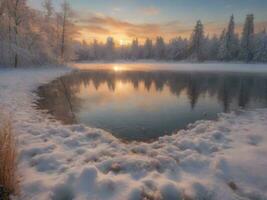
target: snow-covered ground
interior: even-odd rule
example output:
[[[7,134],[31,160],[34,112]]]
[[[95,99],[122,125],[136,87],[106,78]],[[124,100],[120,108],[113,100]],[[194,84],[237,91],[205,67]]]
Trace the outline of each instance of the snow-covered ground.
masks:
[[[103,200],[107,199],[120,200],[161,199],[171,200],[184,199],[213,199],[217,200],[246,199],[267,199],[267,110],[257,110],[221,115],[218,121],[200,121],[191,125],[188,130],[183,130],[174,135],[163,137],[152,143],[123,143],[108,133],[101,130],[89,128],[82,125],[63,125],[59,122],[49,119],[47,115],[35,109],[33,103],[38,97],[32,92],[40,85],[46,83],[63,74],[68,73],[71,69],[57,68],[46,68],[44,69],[0,69],[0,107],[10,114],[13,119],[20,152],[19,169],[21,176],[21,199],[30,200],[66,200],[71,199],[86,200]]]

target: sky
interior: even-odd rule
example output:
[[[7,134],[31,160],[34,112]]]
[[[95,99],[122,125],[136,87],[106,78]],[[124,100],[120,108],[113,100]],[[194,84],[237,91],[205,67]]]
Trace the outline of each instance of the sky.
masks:
[[[75,21],[79,34],[76,39],[80,41],[84,40],[90,42],[96,39],[103,42],[109,37],[113,37],[118,43],[123,44],[130,43],[132,39],[137,38],[142,42],[148,37],[154,39],[158,36],[162,36],[166,41],[178,36],[189,37],[197,20],[201,20],[205,28],[205,33],[211,36],[215,34],[219,34],[226,27],[231,15],[234,14],[237,28],[237,32],[241,32],[244,21],[247,14],[253,13],[255,17],[256,30],[261,30],[267,26],[267,0],[69,0],[70,5],[76,13],[76,17]],[[29,0],[29,5],[35,8],[41,9],[42,0]],[[56,10],[59,10],[62,0],[53,0],[53,4]]]

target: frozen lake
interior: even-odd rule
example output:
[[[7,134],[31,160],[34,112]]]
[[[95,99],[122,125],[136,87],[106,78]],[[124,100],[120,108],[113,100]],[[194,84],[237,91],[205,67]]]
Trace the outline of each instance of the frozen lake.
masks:
[[[237,64],[233,65],[211,64],[106,64],[76,64],[79,70],[56,80],[38,89],[38,95],[41,97],[38,103],[38,108],[48,110],[55,118],[60,120],[67,124],[78,123],[82,123],[92,127],[100,128],[109,131],[117,137],[126,140],[140,140],[144,141],[157,138],[166,134],[171,134],[175,131],[181,129],[186,128],[188,124],[203,119],[216,119],[218,113],[227,112],[241,108],[247,109],[254,108],[263,108],[267,107],[267,78],[266,65],[245,65]]]

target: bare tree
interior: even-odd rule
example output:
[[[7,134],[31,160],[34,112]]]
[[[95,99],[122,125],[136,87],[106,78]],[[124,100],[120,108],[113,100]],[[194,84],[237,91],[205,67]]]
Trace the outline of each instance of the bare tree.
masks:
[[[44,21],[39,24],[42,26],[42,34],[44,37],[46,41],[46,43],[49,49],[53,55],[58,55],[58,53],[59,39],[60,37],[58,36],[59,32],[57,26],[57,16],[54,10],[53,3],[52,5],[52,0],[44,0],[43,3],[43,7]],[[57,41],[58,41],[58,42],[54,42]]]
[[[6,0],[0,0],[0,17],[4,14],[4,12],[5,8]],[[0,19],[1,19],[2,18],[0,18]]]
[[[43,8],[45,13],[45,19],[49,21],[50,21],[51,18],[53,14],[54,10],[52,3],[52,0],[44,0],[43,4]]]
[[[7,66],[12,66],[16,68],[20,65],[35,65],[53,63],[57,63],[60,59],[64,60],[72,56],[71,40],[74,32],[72,21],[72,12],[67,2],[62,5],[62,11],[57,13],[54,10],[52,0],[43,0],[43,13],[31,7],[27,7],[27,0],[0,0],[0,65]]]
[[[62,21],[62,26],[61,43],[60,53],[62,61],[66,60],[65,59],[66,43],[67,31],[70,20],[71,14],[72,12],[69,3],[65,0],[62,5],[62,11],[61,15]]]
[[[8,13],[13,23],[14,38],[14,42],[16,49],[18,46],[18,40],[19,32],[19,28],[23,20],[23,18],[25,14],[26,4],[26,0],[8,0],[7,3]],[[15,49],[14,62],[14,67],[17,68],[18,64],[18,54],[16,50]]]
[[[0,29],[3,29],[5,18],[4,13],[5,15],[6,5],[6,0],[0,0]]]

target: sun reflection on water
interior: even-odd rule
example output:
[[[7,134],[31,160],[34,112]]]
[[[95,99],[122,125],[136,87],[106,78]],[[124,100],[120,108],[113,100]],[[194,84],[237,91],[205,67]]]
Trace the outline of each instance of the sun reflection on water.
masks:
[[[125,68],[127,67],[116,65],[113,66],[113,71],[117,72],[126,71],[129,69]]]

